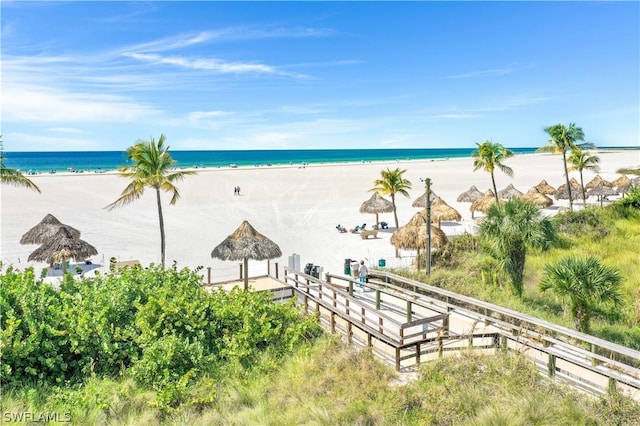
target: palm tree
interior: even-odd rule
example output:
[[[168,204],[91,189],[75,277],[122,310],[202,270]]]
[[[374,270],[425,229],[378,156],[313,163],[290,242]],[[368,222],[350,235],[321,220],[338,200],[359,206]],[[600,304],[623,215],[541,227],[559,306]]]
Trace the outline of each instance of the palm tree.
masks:
[[[495,181],[494,172],[497,167],[504,173],[511,177],[513,176],[513,170],[509,167],[505,165],[502,161],[513,156],[514,153],[499,143],[494,143],[490,141],[486,141],[482,143],[476,143],[478,149],[472,153],[472,158],[474,158],[474,171],[482,169],[490,173],[494,192],[496,198],[496,202],[499,202],[497,193],[498,193]]]
[[[392,170],[388,168],[381,171],[381,178],[374,181],[375,187],[369,190],[371,191],[375,191],[384,196],[385,195],[390,196],[393,207],[393,211],[396,229],[400,228],[397,213],[396,202],[395,198],[396,194],[401,194],[408,198],[409,196],[408,190],[412,188],[412,184],[409,180],[404,179],[403,175],[407,170],[398,168]],[[396,258],[399,252],[396,247]]]
[[[586,193],[583,181],[583,170],[598,171],[599,156],[591,155],[588,152],[584,151],[578,147],[573,148],[567,160],[572,165],[567,169],[570,171],[579,171],[583,204],[586,208]]]
[[[169,204],[174,206],[180,195],[178,190],[174,183],[183,179],[186,175],[196,174],[191,171],[172,171],[176,163],[168,152],[169,146],[164,146],[165,136],[161,135],[157,143],[153,137],[148,141],[139,140],[136,144],[130,147],[126,151],[129,159],[133,160],[134,164],[119,167],[120,176],[132,179],[117,200],[107,206],[109,210],[128,204],[140,198],[147,187],[155,188],[156,193],[161,241],[161,264],[165,266],[165,234],[160,191],[171,192],[172,196]]]
[[[566,256],[553,263],[546,264],[540,287],[542,291],[551,290],[560,297],[569,299],[570,310],[577,330],[586,333],[590,330],[590,320],[594,312],[602,306],[612,305],[616,306],[621,303],[622,297],[620,293],[621,279],[618,271],[614,268],[603,265],[595,256],[579,257]]]
[[[480,224],[480,234],[482,245],[486,252],[497,261],[500,267],[509,277],[512,290],[517,297],[523,296],[523,274],[527,249],[532,248],[548,249],[555,239],[556,231],[551,221],[541,215],[539,207],[525,200],[516,198],[508,201],[501,206],[497,203],[493,204],[489,210],[486,219]]]
[[[2,141],[2,135],[0,135],[0,182],[11,185],[23,187],[34,190],[40,193],[41,192],[38,186],[25,176],[17,169],[9,168],[5,166],[5,158]]]
[[[569,201],[571,211],[573,208],[573,203],[567,165],[567,151],[574,149],[578,141],[584,141],[584,133],[582,128],[576,127],[575,123],[570,123],[569,127],[567,127],[562,124],[558,124],[545,128],[544,130],[550,137],[549,144],[538,149],[538,151],[545,152],[550,152],[554,154],[562,153],[566,182],[568,189]]]

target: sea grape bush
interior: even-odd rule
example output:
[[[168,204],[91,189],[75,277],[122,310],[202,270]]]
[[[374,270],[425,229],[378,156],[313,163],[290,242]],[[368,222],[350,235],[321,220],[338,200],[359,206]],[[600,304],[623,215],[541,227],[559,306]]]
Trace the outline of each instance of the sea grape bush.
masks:
[[[57,290],[34,275],[33,268],[20,272],[10,267],[0,274],[0,354],[1,358],[0,379],[5,386],[23,386],[33,384],[65,384],[80,383],[90,376],[113,377],[131,376],[143,385],[160,390],[173,383],[185,383],[203,376],[221,377],[228,365],[241,365],[249,370],[263,353],[281,355],[300,342],[320,335],[321,331],[316,318],[304,316],[293,304],[273,304],[265,294],[237,290],[227,293],[222,290],[210,293],[203,289],[198,271],[152,266],[147,269],[139,267],[124,270],[121,274],[79,279],[68,275]]]

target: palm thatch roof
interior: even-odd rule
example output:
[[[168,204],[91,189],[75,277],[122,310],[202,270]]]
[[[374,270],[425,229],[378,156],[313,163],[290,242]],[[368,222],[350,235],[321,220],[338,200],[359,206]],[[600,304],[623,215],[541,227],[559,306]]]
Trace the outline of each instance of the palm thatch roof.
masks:
[[[513,198],[517,198],[523,195],[523,193],[515,188],[512,183],[508,185],[508,186],[498,192],[498,198],[508,200]]]
[[[40,222],[25,233],[21,238],[20,243],[23,244],[41,244],[43,243],[55,235],[62,226],[71,234],[73,238],[80,238],[80,231],[70,226],[61,223],[57,218],[50,214],[47,214]]]
[[[539,184],[534,187],[535,188],[536,188],[539,193],[546,195],[553,195],[558,191],[553,187],[547,183],[547,181],[543,179]]]
[[[97,251],[94,246],[78,238],[75,238],[69,230],[65,227],[60,227],[56,233],[45,241],[42,245],[29,255],[28,261],[46,262],[50,264],[56,261],[63,261],[69,258],[73,258],[77,261],[83,260],[90,256],[97,255]]]
[[[622,175],[619,177],[610,183],[612,183],[612,187],[621,187],[619,186],[625,185],[631,182],[631,178],[630,180],[626,175]]]
[[[442,220],[449,221],[449,220],[458,221],[462,220],[462,216],[457,210],[450,206],[440,197],[436,197],[431,204],[431,218],[432,222],[436,222],[437,220],[439,227]]]
[[[425,208],[426,206],[426,192],[412,202],[412,207],[420,207]],[[430,198],[429,196],[431,203],[437,197],[438,197],[436,193],[432,191],[430,193]]]
[[[419,259],[420,251],[427,248],[427,227],[423,212],[417,212],[407,224],[397,229],[392,235],[390,239],[391,244],[397,249],[401,249],[416,250]],[[431,226],[430,230],[431,234],[431,248],[439,248],[445,245],[447,241],[447,237],[441,229],[435,226]],[[419,270],[419,262],[417,265]]]
[[[375,214],[375,227],[379,222],[378,217],[379,213],[384,213],[393,212],[393,203],[390,201],[384,198],[376,191],[367,201],[363,202],[360,208],[360,213]]]
[[[476,187],[477,186],[472,185],[468,190],[464,192],[459,195],[456,201],[459,202],[472,202],[482,197],[483,193],[479,191]]]
[[[283,256],[281,250],[277,244],[262,234],[256,231],[248,221],[244,220],[238,228],[221,243],[212,250],[211,257],[223,260],[244,260],[244,281],[245,289],[248,289],[248,259],[257,260],[263,260],[276,258]]]
[[[470,209],[473,219],[473,214],[478,211],[485,213],[488,211],[492,204],[494,204],[496,201],[494,192],[490,189],[485,192],[485,193],[482,197],[478,199],[471,204]]]
[[[600,175],[596,175],[592,180],[588,182],[585,186],[586,189],[591,189],[597,186],[601,183],[606,187],[610,187],[614,186],[611,182],[604,180]]]
[[[526,194],[522,196],[523,200],[529,201],[537,205],[545,208],[550,206],[553,204],[553,200],[547,196],[539,192],[536,187],[532,187]]]
[[[574,178],[571,178],[570,182],[569,182],[571,186],[572,198],[574,193],[577,193],[582,191],[582,187],[580,183]],[[568,192],[566,182],[565,184],[561,184],[557,189],[558,194],[559,193],[566,193],[566,197],[558,197],[558,195],[556,192],[556,199],[568,199]]]
[[[587,191],[587,196],[597,196],[600,201],[601,207],[603,203],[603,197],[613,195],[618,195],[618,191],[605,185],[603,181],[596,186]]]

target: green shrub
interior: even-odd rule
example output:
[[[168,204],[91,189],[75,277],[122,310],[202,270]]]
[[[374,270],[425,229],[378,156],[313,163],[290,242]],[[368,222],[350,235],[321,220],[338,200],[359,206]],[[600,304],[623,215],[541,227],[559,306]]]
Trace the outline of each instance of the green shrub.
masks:
[[[595,239],[602,238],[608,234],[607,224],[602,215],[601,209],[590,208],[582,210],[564,212],[557,215],[552,220],[558,227],[559,232],[573,236],[581,236],[588,235]]]

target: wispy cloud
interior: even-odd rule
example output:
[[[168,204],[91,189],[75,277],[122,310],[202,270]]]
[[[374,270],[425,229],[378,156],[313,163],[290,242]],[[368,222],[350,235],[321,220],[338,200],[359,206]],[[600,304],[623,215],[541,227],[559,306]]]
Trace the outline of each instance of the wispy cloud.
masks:
[[[506,75],[512,73],[514,69],[508,68],[500,68],[498,69],[493,69],[477,71],[473,71],[460,74],[445,76],[444,79],[461,79],[478,77],[491,76],[497,76]]]

